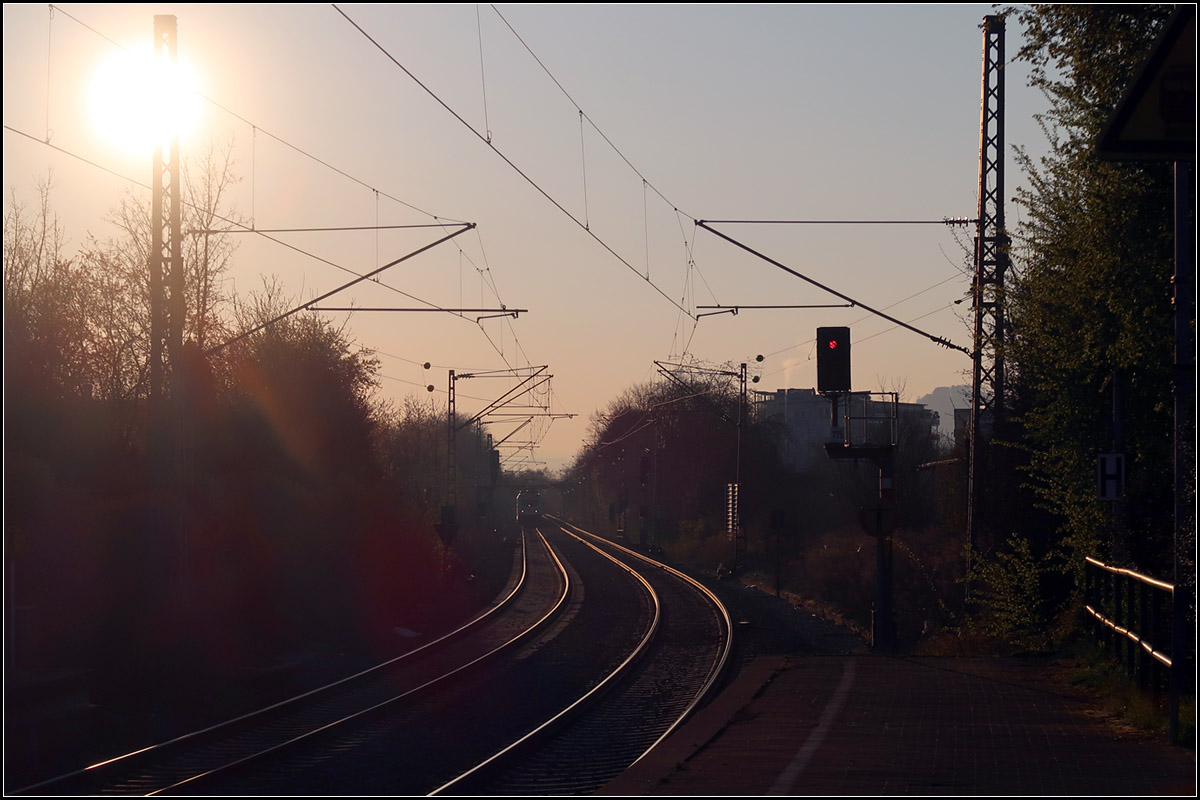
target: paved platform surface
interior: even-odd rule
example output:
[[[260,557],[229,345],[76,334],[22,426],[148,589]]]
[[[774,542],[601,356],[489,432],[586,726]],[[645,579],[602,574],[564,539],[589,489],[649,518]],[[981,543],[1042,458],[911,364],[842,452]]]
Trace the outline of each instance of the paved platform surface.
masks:
[[[1044,663],[1034,659],[901,658],[872,655],[761,657],[745,671],[736,683],[655,753],[613,782],[601,793],[610,795],[925,794],[1009,795],[1196,795],[1196,753],[1121,728],[1087,702],[1046,680]]]
[[[735,682],[663,745],[606,787],[605,795],[892,795],[1196,795],[1196,752],[1127,728],[1099,710],[1094,700],[1050,674],[1050,661],[1040,658],[921,658],[878,655],[844,643],[824,652],[764,653],[745,664]]]

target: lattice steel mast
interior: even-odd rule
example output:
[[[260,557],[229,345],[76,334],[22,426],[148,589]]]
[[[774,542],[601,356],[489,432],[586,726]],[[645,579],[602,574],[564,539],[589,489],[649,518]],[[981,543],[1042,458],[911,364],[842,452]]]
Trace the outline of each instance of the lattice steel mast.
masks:
[[[177,367],[181,348],[185,313],[183,263],[181,252],[180,152],[178,131],[171,129],[168,142],[155,141],[152,170],[151,249],[149,258],[151,322],[150,363],[150,407],[157,412],[163,392],[164,368],[163,350],[165,346],[167,367]],[[174,66],[177,60],[177,21],[174,15],[156,15],[154,55],[160,61]],[[158,98],[155,107],[170,107],[171,98]],[[168,84],[157,89],[162,92],[175,91]]]
[[[1004,281],[1009,262],[1009,249],[1004,220],[1004,45],[1005,22],[1001,16],[984,17],[977,233],[975,241],[975,275],[973,283],[974,335],[974,361],[969,439],[967,535],[969,548],[977,545],[981,527],[982,464],[986,459],[986,444],[1005,421],[1004,310]]]

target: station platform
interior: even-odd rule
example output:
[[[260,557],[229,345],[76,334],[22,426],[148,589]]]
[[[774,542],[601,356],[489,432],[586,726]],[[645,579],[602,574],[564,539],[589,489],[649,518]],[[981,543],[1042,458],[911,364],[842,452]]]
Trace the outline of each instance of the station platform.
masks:
[[[899,794],[1016,795],[1196,795],[1196,752],[1122,727],[1088,700],[1048,676],[1046,660],[1037,658],[920,658],[857,654],[758,657],[722,694],[661,746],[602,790],[605,795],[876,795]]]

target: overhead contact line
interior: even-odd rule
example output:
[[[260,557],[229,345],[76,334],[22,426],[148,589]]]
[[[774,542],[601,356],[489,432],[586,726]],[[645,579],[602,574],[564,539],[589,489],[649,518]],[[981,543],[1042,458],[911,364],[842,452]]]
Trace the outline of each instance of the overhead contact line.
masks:
[[[508,165],[533,188],[596,241],[602,247],[631,271],[640,277],[666,300],[694,320],[694,315],[674,300],[661,288],[647,277],[596,234],[582,221],[562,205],[491,142],[489,137],[480,132],[412,73],[394,56],[339,7],[335,3],[334,8],[365,38],[373,45],[389,60]]]
[[[208,349],[206,355],[216,352],[238,341],[277,323],[294,314],[307,309],[339,292],[381,273],[394,266],[431,249],[475,227],[475,223],[462,223],[460,229],[438,240],[405,255],[328,292],[232,338],[224,343]]]
[[[975,353],[945,339],[926,332],[825,285],[799,272],[731,237],[712,228],[707,221],[697,220],[696,225],[784,271],[854,305],[885,319],[905,329],[927,338],[936,344],[961,352],[973,358]]]

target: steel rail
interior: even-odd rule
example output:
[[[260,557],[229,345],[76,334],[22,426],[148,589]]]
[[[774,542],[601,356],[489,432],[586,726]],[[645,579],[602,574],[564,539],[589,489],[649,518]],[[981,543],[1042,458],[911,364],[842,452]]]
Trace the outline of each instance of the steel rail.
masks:
[[[556,729],[614,685],[648,650],[658,632],[662,616],[661,604],[657,594],[646,579],[635,570],[591,543],[565,529],[563,530],[621,568],[642,585],[652,601],[654,615],[646,632],[637,646],[626,658],[595,686],[556,714],[531,731],[482,762],[430,792],[428,796],[437,795],[478,777],[482,774],[503,764],[515,754]]]
[[[607,546],[614,548],[673,575],[692,587],[706,598],[718,612],[725,627],[726,635],[715,666],[701,689],[678,718],[632,763],[636,763],[647,756],[692,715],[702,702],[708,698],[724,674],[729,662],[729,657],[732,650],[732,638],[733,626],[728,610],[712,591],[691,577],[682,572],[626,547],[583,530],[572,524],[555,518],[556,522],[563,526],[572,528],[580,533],[601,541]]]
[[[267,724],[285,710],[302,708],[341,688],[351,688],[352,682],[363,682],[388,670],[398,668],[422,654],[428,654],[480,629],[512,605],[528,584],[530,578],[528,543],[523,533],[520,573],[508,594],[492,603],[491,607],[457,628],[420,647],[336,681],[237,717],[140,749],[95,763],[76,771],[38,782],[18,790],[13,794],[42,793],[73,781],[93,781],[101,771],[117,769],[123,765],[133,768],[136,761],[176,751],[185,753],[188,746],[197,746],[225,732],[230,734],[257,721]],[[563,584],[562,592],[549,611],[518,634],[479,657],[415,688],[387,700],[250,755],[242,757],[148,793],[157,794],[188,784],[304,740],[425,689],[448,677],[476,665],[521,641],[543,626],[561,610],[570,592],[570,578],[562,562],[547,541],[538,535],[554,563]]]
[[[481,664],[516,645],[522,643],[556,617],[570,595],[571,589],[570,577],[562,562],[544,537],[539,533],[540,538],[557,566],[563,581],[563,590],[553,607],[539,619],[515,636],[482,655],[418,686],[369,707],[357,711],[333,722],[259,752],[151,793],[155,795],[213,776],[224,771],[308,740],[317,735],[331,731],[414,695]]]

